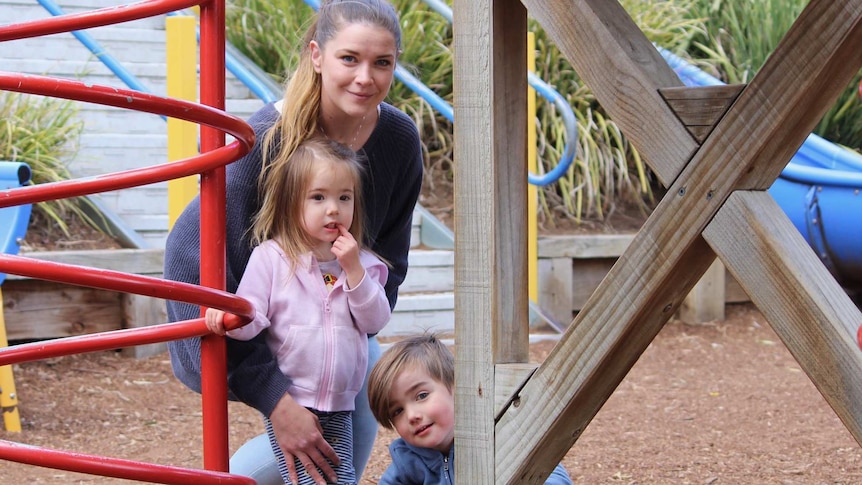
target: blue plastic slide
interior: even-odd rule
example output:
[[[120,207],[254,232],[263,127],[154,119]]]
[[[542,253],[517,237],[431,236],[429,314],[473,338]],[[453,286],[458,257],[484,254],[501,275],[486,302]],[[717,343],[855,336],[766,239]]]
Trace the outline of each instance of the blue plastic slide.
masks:
[[[24,238],[28,227],[32,208],[31,204],[8,207],[0,209],[0,244],[3,254],[17,255],[19,251],[19,241]],[[0,161],[0,189],[14,188],[29,184],[31,176],[31,169],[26,163]],[[6,277],[6,273],[0,273],[0,285],[4,282]]]
[[[862,155],[827,141],[811,133],[768,191],[839,282],[850,292],[862,295]],[[722,84],[719,80],[694,67],[668,51],[658,49],[686,86],[704,86]]]

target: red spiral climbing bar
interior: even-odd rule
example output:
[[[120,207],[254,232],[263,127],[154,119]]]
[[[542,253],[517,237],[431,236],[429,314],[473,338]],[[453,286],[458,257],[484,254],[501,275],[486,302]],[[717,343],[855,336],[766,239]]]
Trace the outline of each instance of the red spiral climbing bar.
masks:
[[[0,90],[48,96],[112,106],[186,120],[200,125],[200,155],[165,164],[86,178],[0,191],[0,207],[4,207],[86,195],[155,183],[195,174],[201,175],[201,286],[192,285],[132,274],[40,261],[20,256],[0,255],[0,272],[15,274],[70,284],[186,302],[207,307],[218,307],[239,316],[229,326],[240,326],[253,318],[253,310],[247,301],[225,292],[224,243],[225,165],[249,152],[254,142],[254,132],[245,122],[224,112],[225,94],[224,0],[151,0],[131,4],[1,26],[0,42],[85,29],[145,18],[200,5],[200,104],[123,89],[82,83],[78,81],[0,71]],[[58,356],[202,336],[201,349],[204,471],[47,449],[0,440],[0,458],[34,465],[119,478],[160,483],[200,483],[253,484],[253,479],[228,474],[226,357],[224,338],[208,334],[202,318],[191,320],[20,345],[0,349],[0,366]],[[226,146],[226,134],[231,135],[237,140]]]

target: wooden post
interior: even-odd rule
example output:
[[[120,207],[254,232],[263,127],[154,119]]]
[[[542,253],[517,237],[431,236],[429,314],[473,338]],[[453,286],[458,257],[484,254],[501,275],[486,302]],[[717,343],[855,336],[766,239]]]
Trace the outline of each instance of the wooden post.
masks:
[[[530,301],[539,302],[538,261],[538,226],[537,222],[538,198],[538,187],[528,183],[527,201],[528,252],[528,267],[529,295]],[[527,135],[527,159],[528,169],[534,173],[538,173],[536,121],[536,90],[528,85],[527,92],[527,121],[526,125]],[[527,69],[530,73],[535,71],[535,33],[527,32]]]
[[[527,248],[523,229],[526,219],[526,92],[526,11],[519,0],[482,0],[454,3],[454,28],[455,138],[458,154],[455,177],[455,217],[456,413],[456,483],[496,485],[495,476],[495,364],[527,361],[528,352]]]
[[[727,261],[728,268],[748,293],[792,354],[857,441],[862,437],[862,387],[859,383],[862,375],[862,354],[858,350],[853,334],[862,319],[862,314],[769,194],[764,191],[735,191],[702,234],[723,260]]]
[[[725,319],[725,305],[726,297],[725,292],[726,284],[725,277],[726,271],[722,262],[717,258],[686,297],[679,310],[679,318],[688,323],[701,323]]]
[[[767,273],[780,273],[775,280],[800,279],[795,293],[806,300],[807,322],[797,322],[767,295],[773,288],[765,287],[766,301],[776,305],[774,326],[788,325],[788,335],[800,335],[799,348],[814,354],[823,351],[838,354],[826,371],[840,374],[844,389],[833,389],[833,380],[813,374],[814,383],[835,402],[844,404],[845,396],[862,396],[862,382],[852,377],[860,374],[859,354],[833,336],[833,327],[857,327],[859,313],[830,311],[832,303],[848,308],[833,290],[821,296],[816,288],[825,273],[802,268],[811,261],[795,262],[796,251],[780,239],[772,245],[778,251],[764,251],[771,229],[762,216],[739,229],[726,222],[713,226],[713,219],[732,194],[747,190],[765,192],[862,63],[862,2],[858,0],[811,0],[769,59],[700,145],[657,92],[680,82],[618,2],[598,0],[523,0],[598,98],[668,188],[668,192],[550,354],[518,392],[518,406],[511,406],[496,420],[496,483],[542,483],[543,477],[568,450],[713,261],[718,250],[727,266],[738,257],[716,235],[731,240],[755,233],[754,245]],[[862,443],[862,408],[850,404],[841,407],[850,432]],[[753,300],[761,290],[756,284],[746,288]],[[822,316],[829,324],[818,323]]]

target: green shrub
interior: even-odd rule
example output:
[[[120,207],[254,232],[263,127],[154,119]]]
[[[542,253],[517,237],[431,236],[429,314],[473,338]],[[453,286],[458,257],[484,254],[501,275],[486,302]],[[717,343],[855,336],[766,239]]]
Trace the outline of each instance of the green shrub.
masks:
[[[561,218],[580,223],[585,219],[602,220],[619,207],[637,208],[646,213],[654,201],[653,192],[661,189],[633,146],[628,141],[537,23],[530,19],[529,30],[536,33],[536,74],[562,94],[573,108],[578,124],[578,140],[566,140],[566,129],[553,103],[538,97],[536,118],[540,174],[554,170],[568,142],[577,143],[577,155],[572,166],[560,180],[539,190],[543,225],[552,226]],[[650,40],[730,83],[746,82],[763,63],[808,0],[620,0],[623,6]],[[314,11],[301,0],[229,0],[227,12],[228,39],[279,81],[292,69],[299,54],[301,38]],[[404,35],[404,50],[400,63],[451,105],[452,101],[452,26],[421,0],[393,0],[400,13]],[[452,124],[404,85],[396,81],[387,100],[411,115],[420,129],[426,154],[426,180],[451,179],[453,158]],[[834,141],[859,148],[862,131],[862,110],[854,86],[822,120],[817,132]]]
[[[71,179],[66,162],[74,154],[84,123],[76,119],[77,110],[75,104],[70,101],[53,98],[33,96],[10,92],[0,92],[0,160],[28,163],[31,170],[31,183],[39,184]],[[56,225],[67,237],[69,233],[67,222],[73,217],[98,230],[99,226],[89,217],[83,207],[88,203],[87,199],[73,198],[38,203],[34,205],[32,218]]]
[[[314,15],[314,11],[300,0],[229,0],[226,5],[226,39],[240,50],[259,67],[272,76],[275,81],[281,83],[287,73],[292,71],[298,59],[303,36]]]
[[[555,214],[579,221],[584,217],[601,218],[616,204],[622,202],[639,206],[651,196],[651,182],[649,172],[613,122],[607,119],[587,88],[583,86],[568,63],[546,39],[537,25],[530,28],[537,31],[537,65],[540,76],[564,95],[575,109],[580,127],[580,139],[571,142],[579,144],[576,164],[561,181],[543,188],[542,208],[546,221],[552,224]],[[279,79],[294,67],[300,48],[300,37],[308,24],[312,10],[300,0],[230,0],[227,11],[228,39],[267,72]],[[400,63],[447,102],[452,103],[452,25],[420,0],[395,0],[394,4],[400,12],[405,41]],[[416,121],[425,144],[427,180],[451,178],[453,158],[452,128],[451,123],[405,86],[396,82],[387,100],[407,113]],[[682,17],[679,8],[667,2],[652,1],[656,8],[639,7],[640,2],[632,2],[639,18],[657,40],[687,43],[698,23]],[[566,144],[564,126],[552,103],[539,100],[537,114],[540,172],[547,172],[555,167]]]
[[[716,68],[719,78],[728,83],[748,83],[770,56],[798,16],[809,2],[808,0],[695,0],[690,15],[708,19],[705,23],[706,30],[694,38],[690,52],[693,57],[706,57]],[[862,152],[862,102],[856,92],[862,75],[861,69],[814,129],[815,133],[833,142]]]
[[[530,22],[530,30],[536,33],[537,75],[551,85],[566,98],[575,111],[578,123],[577,155],[572,168],[557,183],[544,187],[541,193],[540,202],[546,225],[553,226],[556,218],[567,218],[579,223],[584,219],[603,220],[612,212],[623,207],[633,208],[645,214],[653,203],[653,192],[657,187],[657,182],[633,146],[631,146],[614,121],[605,113],[589,87],[584,84],[567,59],[563,56],[537,23]],[[657,0],[623,0],[623,6],[650,41],[682,55],[694,36],[703,30],[702,22],[689,16],[688,9],[692,0],[670,2]],[[545,173],[555,168],[566,145],[565,129],[553,103],[539,102],[537,113],[539,128],[540,163]]]

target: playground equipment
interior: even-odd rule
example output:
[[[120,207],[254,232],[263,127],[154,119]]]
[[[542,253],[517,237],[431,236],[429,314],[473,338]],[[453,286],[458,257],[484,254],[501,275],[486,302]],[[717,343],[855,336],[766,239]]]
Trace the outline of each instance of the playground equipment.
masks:
[[[456,181],[456,225],[457,373],[458,483],[540,483],[565,454],[716,256],[733,272],[858,442],[862,437],[862,356],[851,338],[862,316],[766,191],[822,113],[862,63],[862,0],[812,0],[774,55],[749,85],[685,88],[617,2],[596,0],[476,0],[455,3],[457,144],[459,152]],[[670,191],[541,367],[527,364],[527,297],[525,289],[526,249],[515,222],[526,219],[524,163],[526,111],[525,51],[526,6],[559,46]],[[50,78],[0,73],[0,89],[84,100],[172,116],[202,124],[202,155],[154,169],[136,170],[93,179],[3,191],[2,207],[110,190],[203,172],[204,229],[220,227],[218,206],[224,204],[222,165],[248,151],[253,136],[246,124],[220,111],[218,86],[224,85],[224,54],[217,41],[225,4],[217,1],[202,3],[202,105]],[[235,310],[244,303],[216,289],[224,283],[218,238],[205,233],[202,260],[214,263],[201,269],[204,288],[119,273],[31,261],[11,255],[0,257],[0,271]],[[251,483],[237,476],[126,462],[111,466],[100,458],[41,450],[0,441],[0,457],[123,478],[179,483],[195,478],[208,483]],[[0,352],[0,364],[207,334],[201,318],[196,320],[10,348]],[[216,373],[204,375],[204,466],[209,470],[226,470],[226,397],[223,340],[204,337],[203,368]],[[2,27],[0,40],[86,28],[190,6],[192,2],[159,0],[51,21]],[[719,106],[698,138],[692,132],[694,107]],[[500,98],[511,103],[506,111],[494,109]],[[238,140],[224,147],[224,130]]]
[[[201,4],[201,104],[151,95],[146,93],[47,77],[0,72],[0,89],[30,94],[46,95],[107,105],[181,119],[201,125],[201,155],[158,166],[125,171],[102,176],[2,191],[1,207],[13,207],[57,198],[81,196],[159,182],[201,173],[202,227],[202,261],[215,263],[201,265],[201,286],[189,285],[131,274],[46,262],[10,255],[0,256],[0,271],[65,283],[188,302],[198,305],[238,309],[243,321],[250,321],[253,314],[247,302],[224,292],[223,243],[214,233],[224,227],[224,166],[248,152],[254,141],[253,131],[245,122],[224,112],[224,1],[214,1]],[[254,483],[251,479],[221,473],[228,469],[226,365],[224,339],[209,336],[202,318],[188,321],[56,340],[45,343],[19,345],[0,350],[0,366],[57,356],[202,336],[202,386],[204,470],[193,470],[98,457],[20,445],[0,440],[0,458],[74,471],[103,474],[111,477],[167,483]],[[154,0],[146,2],[0,27],[0,42],[108,25],[191,7],[198,3],[190,0]],[[225,145],[225,133],[230,134],[236,141]]]
[[[769,191],[824,264],[841,284],[857,295],[862,290],[862,193],[862,157],[852,158],[844,154],[853,153],[818,138],[810,138],[772,186]]]
[[[858,442],[862,442],[862,357],[855,338],[862,314],[767,191],[829,106],[862,65],[862,0],[812,0],[759,73],[745,86],[685,87],[618,2],[598,0],[480,0],[454,3],[455,35],[455,141],[459,156],[455,177],[456,224],[456,397],[457,483],[541,483],[578,437],[717,256],[740,283]],[[525,54],[519,47],[527,28],[527,10],[553,40],[669,191],[541,366],[528,366],[525,292],[526,253],[511,221],[526,218],[522,190],[525,108],[522,70]],[[496,108],[498,99],[507,99],[506,113]]]
[[[862,226],[859,222],[862,212],[862,155],[834,144],[812,133],[806,139],[770,188],[769,192],[837,280],[853,294],[862,291]],[[722,86],[721,81],[689,64],[679,57],[663,49],[658,50],[687,86]]]
[[[19,241],[24,238],[29,223],[32,205],[26,204],[15,207],[7,207],[0,209],[0,248],[3,254],[17,254],[20,250]],[[20,187],[30,184],[31,170],[27,164],[18,162],[0,161],[0,189],[7,189]],[[0,273],[0,285],[5,279],[6,274]]]
[[[32,205],[25,204],[14,207],[8,207],[0,209],[0,244],[3,254],[18,254],[20,249],[19,241],[25,236],[30,218]],[[5,429],[12,432],[20,432],[21,428],[17,395],[12,368],[8,366],[0,366],[0,412],[2,412]],[[23,163],[0,161],[0,188],[5,189],[24,186],[30,182],[31,171],[28,165]],[[0,349],[8,346],[7,336],[2,306],[0,309]],[[0,286],[5,281],[6,273],[0,273]],[[2,301],[2,292],[0,292],[0,301]]]

